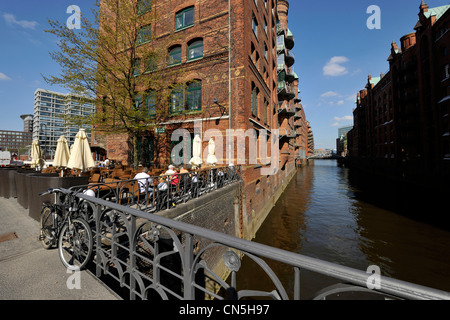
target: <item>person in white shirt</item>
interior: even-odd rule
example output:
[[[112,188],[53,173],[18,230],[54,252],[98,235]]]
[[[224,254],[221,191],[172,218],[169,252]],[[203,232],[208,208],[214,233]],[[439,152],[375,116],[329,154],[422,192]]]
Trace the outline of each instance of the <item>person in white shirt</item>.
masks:
[[[175,174],[174,167],[173,165],[169,165],[168,170],[163,174],[166,175],[170,175]]]
[[[148,168],[146,167],[145,166],[141,172],[135,175],[134,179],[138,181],[139,186],[141,194],[142,193],[146,193],[147,189],[151,194],[153,191],[152,185],[153,181],[150,175],[148,175]]]

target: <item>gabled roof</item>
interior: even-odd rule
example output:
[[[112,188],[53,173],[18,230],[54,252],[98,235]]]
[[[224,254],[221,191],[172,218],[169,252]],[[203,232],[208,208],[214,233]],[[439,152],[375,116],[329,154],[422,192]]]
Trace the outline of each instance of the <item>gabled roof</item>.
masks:
[[[381,79],[381,77],[372,77],[369,81],[369,83],[374,85],[375,86]]]
[[[450,5],[446,5],[442,6],[433,8],[429,8],[427,9],[428,11],[423,13],[425,17],[425,18],[429,19],[431,16],[435,16],[437,21],[445,14],[448,9],[450,9]],[[422,28],[422,24],[419,19],[414,27],[414,30],[418,30],[421,26]],[[424,4],[424,1],[422,1],[422,4]]]
[[[427,18],[431,17],[432,16],[436,16],[436,21],[439,20],[450,7],[450,5],[446,5],[442,6],[433,8],[429,8],[427,12],[424,12],[424,16]]]

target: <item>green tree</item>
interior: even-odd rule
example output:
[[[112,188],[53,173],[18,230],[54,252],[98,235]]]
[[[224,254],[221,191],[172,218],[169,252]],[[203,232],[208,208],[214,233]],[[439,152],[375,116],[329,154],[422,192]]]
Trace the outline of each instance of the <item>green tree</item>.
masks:
[[[69,29],[65,23],[49,20],[50,29],[45,31],[57,36],[58,50],[50,53],[52,59],[60,65],[61,71],[60,75],[43,76],[47,83],[60,86],[90,102],[94,101],[97,112],[92,115],[66,119],[70,124],[81,125],[91,125],[95,132],[101,134],[126,134],[133,147],[133,165],[136,169],[139,163],[138,154],[138,141],[139,137],[167,117],[170,94],[177,87],[182,71],[178,68],[167,68],[165,63],[168,45],[176,39],[175,33],[168,33],[156,40],[152,32],[159,19],[152,7],[155,1],[145,0],[120,1],[114,0],[97,0],[96,8],[92,10],[92,19],[81,16],[81,29]]]

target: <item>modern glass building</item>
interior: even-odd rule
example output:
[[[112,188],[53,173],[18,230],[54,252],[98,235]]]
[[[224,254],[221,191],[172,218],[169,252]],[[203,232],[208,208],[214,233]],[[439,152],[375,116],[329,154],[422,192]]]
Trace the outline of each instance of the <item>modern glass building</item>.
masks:
[[[55,151],[58,139],[64,134],[70,146],[73,144],[76,135],[80,128],[80,126],[69,125],[65,119],[71,116],[83,116],[91,114],[95,112],[95,108],[94,104],[81,102],[80,98],[73,95],[54,92],[42,89],[35,90],[33,125],[33,140],[38,139],[41,147],[48,155]],[[81,126],[87,130],[85,131],[90,139],[90,126]]]

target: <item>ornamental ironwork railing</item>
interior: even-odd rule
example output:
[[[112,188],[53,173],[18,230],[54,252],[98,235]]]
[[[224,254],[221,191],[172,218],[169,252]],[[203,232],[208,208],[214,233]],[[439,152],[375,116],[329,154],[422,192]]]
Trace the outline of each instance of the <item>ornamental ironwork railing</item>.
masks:
[[[299,299],[302,288],[300,281],[301,273],[311,271],[334,279],[338,283],[323,289],[314,296],[315,299],[322,299],[351,292],[358,296],[364,293],[390,299],[450,299],[450,293],[382,276],[378,278],[378,286],[369,289],[368,282],[372,275],[362,271],[246,240],[179,221],[170,219],[135,208],[124,206],[119,201],[113,202],[75,191],[75,198],[84,203],[84,213],[88,215],[95,239],[95,252],[92,264],[97,277],[107,277],[127,291],[130,299],[181,299],[185,300],[202,299],[243,299],[251,297],[258,299]],[[245,256],[252,260],[256,265],[270,280],[269,290],[242,287],[238,279],[238,274],[241,269],[241,259]],[[280,280],[280,276],[268,265],[268,260],[276,261],[286,266],[281,270],[289,270],[290,278],[287,285]],[[210,263],[213,256],[220,257],[219,265]],[[217,272],[218,268],[227,271],[228,277],[225,281],[224,275]],[[62,197],[74,190],[62,189]],[[252,271],[249,276],[262,277],[258,273]]]

